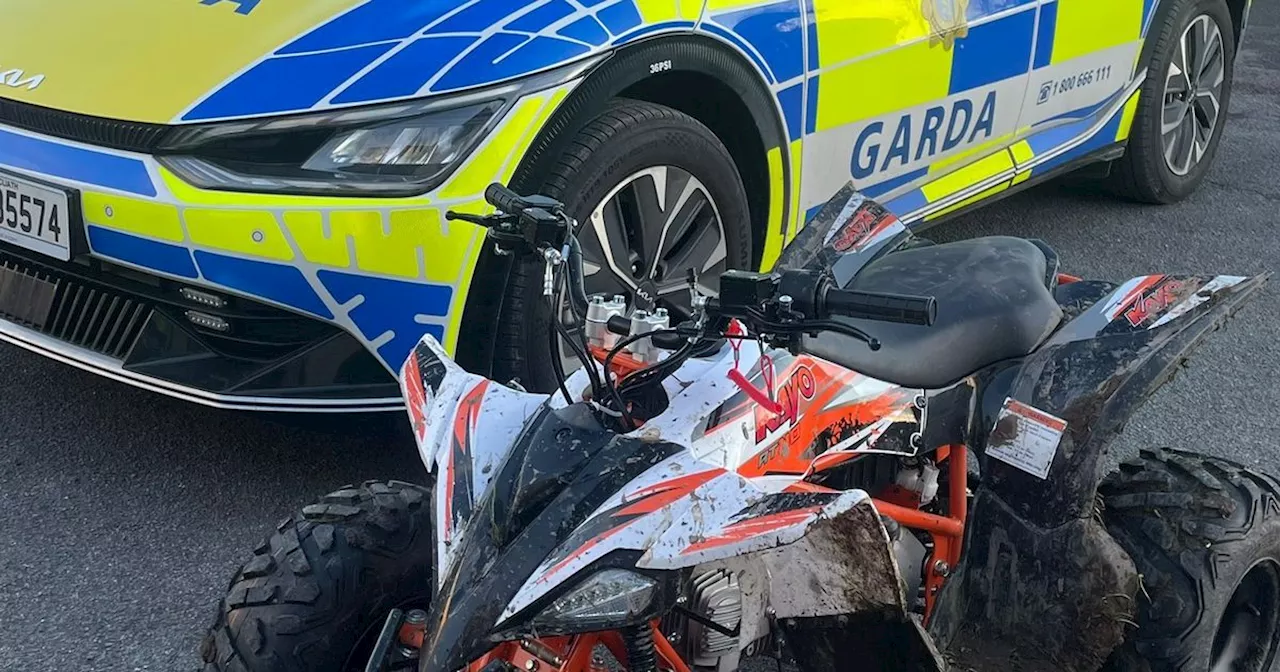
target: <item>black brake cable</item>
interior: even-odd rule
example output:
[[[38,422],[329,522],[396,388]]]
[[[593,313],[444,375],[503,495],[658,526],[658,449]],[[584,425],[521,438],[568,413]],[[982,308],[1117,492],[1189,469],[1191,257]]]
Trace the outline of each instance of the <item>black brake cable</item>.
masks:
[[[572,397],[566,386],[567,379],[560,356],[558,339],[562,339],[571,349],[578,360],[586,369],[593,391],[593,397],[598,396],[603,386],[597,374],[594,363],[579,341],[573,337],[558,314],[559,308],[563,303],[566,277],[566,273],[562,271],[556,274],[555,284],[557,288],[552,301],[552,318],[554,326],[551,337],[552,361],[553,369],[558,379],[558,384],[567,404],[574,404]],[[570,311],[573,315],[575,330],[581,331],[582,326],[575,311],[571,307]]]
[[[604,361],[604,367],[607,385],[613,400],[617,405],[627,428],[632,428],[634,422],[619,391],[618,383],[609,378],[613,360],[626,346],[645,338],[651,338],[659,335],[678,334],[678,329],[661,329],[653,331],[631,335],[619,341],[609,352]]]

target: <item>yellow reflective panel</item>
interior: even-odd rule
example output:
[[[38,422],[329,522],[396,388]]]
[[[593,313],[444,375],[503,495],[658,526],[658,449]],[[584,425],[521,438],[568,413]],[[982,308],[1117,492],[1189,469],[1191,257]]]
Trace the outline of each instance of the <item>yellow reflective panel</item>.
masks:
[[[198,245],[241,253],[246,255],[288,261],[294,259],[293,249],[285,238],[273,213],[265,211],[185,209],[182,214],[192,241]]]
[[[1013,161],[1008,151],[1001,150],[996,153],[975,162],[923,186],[922,191],[929,202],[936,202],[994,177],[1013,168]]]
[[[699,18],[702,3],[698,0],[635,0],[645,24],[653,24],[676,20],[684,20],[693,21]]]
[[[344,268],[350,266],[350,258],[347,237],[328,235],[324,225],[324,214],[317,211],[285,211],[283,215],[284,224],[305,259],[313,263]]]
[[[761,260],[761,270],[767,270],[771,268],[781,253],[783,242],[782,228],[784,221],[784,209],[786,194],[786,187],[781,147],[773,147],[767,153],[767,160],[770,178],[769,209],[767,228]]]
[[[86,191],[82,193],[82,210],[87,223],[156,239],[182,243],[186,239],[176,206]]]
[[[931,221],[955,212],[1005,191],[1010,185],[1010,181],[1004,181],[977,194],[956,203],[926,217],[924,221]]]
[[[714,12],[758,6],[764,4],[759,0],[707,0],[705,4],[707,12]],[[691,3],[697,0],[680,0],[682,2]]]
[[[263,0],[254,5],[250,14],[236,13],[240,5],[230,0],[207,5],[198,0],[3,0],[5,33],[0,42],[0,67],[21,69],[27,76],[44,75],[37,88],[7,87],[5,97],[89,115],[167,124],[199,98],[263,56],[330,17],[357,4],[361,0]]]
[[[1026,140],[1022,140],[1009,147],[1016,164],[1020,166],[1024,165],[1031,161],[1034,157],[1034,151]]]
[[[354,244],[357,268],[368,272],[412,278],[419,277],[418,249],[414,233],[403,228],[387,230],[384,226],[384,213],[379,211],[332,211],[329,216],[332,235],[340,239],[350,236]]]
[[[844,61],[868,55],[926,37],[932,32],[923,12],[921,0],[814,0],[814,14],[817,24],[820,63],[824,68],[838,65]]]
[[[1051,63],[1056,64],[1078,57],[1134,41],[1140,38],[1143,9],[1143,3],[1135,0],[1058,0],[1058,7]]]
[[[791,209],[790,220],[792,224],[788,230],[787,242],[794,238],[797,233],[803,228],[806,223],[803,219],[803,211],[800,204],[801,184],[802,173],[803,139],[797,139],[791,143],[789,156],[791,160],[791,196],[789,200]]]
[[[949,95],[953,51],[921,41],[837,68],[821,75],[816,129],[823,130],[945,98]]]
[[[390,217],[392,235],[388,239],[401,239],[421,250],[424,264],[423,273],[426,280],[444,284],[451,284],[459,280],[460,266],[480,227],[461,221],[444,222],[439,211],[434,209],[392,211]],[[447,233],[441,226],[446,224],[449,228]]]
[[[1130,135],[1135,115],[1138,107],[1141,90],[1136,90],[1127,102],[1123,110],[1122,116],[1116,137],[1116,141],[1123,141],[1128,139]]]

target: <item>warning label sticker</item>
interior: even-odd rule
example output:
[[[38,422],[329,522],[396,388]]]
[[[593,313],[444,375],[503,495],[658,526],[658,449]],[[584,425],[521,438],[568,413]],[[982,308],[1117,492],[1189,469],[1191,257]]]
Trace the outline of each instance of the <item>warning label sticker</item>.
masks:
[[[1067,424],[1064,420],[1007,397],[989,439],[987,454],[1003,462],[1042,479],[1047,477]]]

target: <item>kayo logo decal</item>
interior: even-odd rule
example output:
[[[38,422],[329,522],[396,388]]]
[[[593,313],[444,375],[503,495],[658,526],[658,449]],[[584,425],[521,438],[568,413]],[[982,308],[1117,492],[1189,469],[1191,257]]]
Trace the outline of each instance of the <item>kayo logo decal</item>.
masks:
[[[766,439],[783,427],[793,427],[797,422],[801,414],[800,401],[812,401],[816,393],[816,381],[812,370],[807,366],[802,365],[779,389],[777,399],[782,409],[780,413],[774,414],[759,405],[755,406],[755,440],[757,444],[765,443]]]
[[[1149,292],[1139,295],[1134,301],[1123,313],[1126,320],[1132,327],[1139,327],[1153,317],[1162,314],[1170,307],[1186,298],[1190,294],[1188,290],[1192,289],[1191,284],[1175,278],[1168,278]]]
[[[882,121],[872,122],[862,129],[855,142],[851,168],[853,179],[862,180],[896,168],[900,168],[932,158],[962,145],[988,139],[993,135],[997,108],[997,93],[990,90],[979,105],[975,105],[976,99],[959,99],[950,104],[931,107],[919,112],[902,115],[891,128]]]
[[[25,87],[29,90],[35,90],[45,81],[45,75],[41,74],[27,76],[23,69],[4,69],[0,68],[0,84],[14,88],[21,88]]]

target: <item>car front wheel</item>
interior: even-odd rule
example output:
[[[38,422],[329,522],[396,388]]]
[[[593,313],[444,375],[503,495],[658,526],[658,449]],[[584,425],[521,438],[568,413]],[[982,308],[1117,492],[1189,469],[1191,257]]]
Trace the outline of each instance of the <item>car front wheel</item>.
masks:
[[[690,311],[687,271],[696,270],[704,291],[716,291],[719,274],[729,268],[745,268],[751,263],[753,239],[747,198],[740,175],[727,149],[712,131],[692,117],[671,108],[648,102],[618,99],[580,129],[544,181],[540,192],[564,202],[566,212],[578,222],[577,234],[583,246],[587,293],[625,294],[631,306],[668,309],[673,325]],[[550,305],[542,295],[541,267],[533,264],[514,270],[506,289],[493,357],[493,378],[500,380],[518,379],[526,388],[546,391],[555,388],[553,358],[565,358],[567,353],[554,349],[548,336],[552,329]]]

